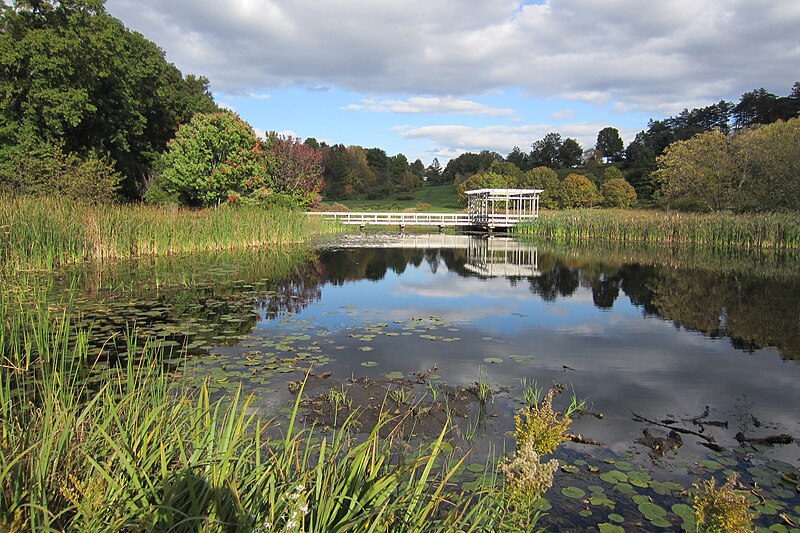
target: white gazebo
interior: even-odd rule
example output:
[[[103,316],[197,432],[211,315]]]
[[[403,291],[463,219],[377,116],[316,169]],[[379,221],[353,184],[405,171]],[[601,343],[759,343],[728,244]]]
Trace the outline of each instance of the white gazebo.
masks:
[[[543,190],[539,189],[479,189],[466,191],[468,202],[467,212],[474,225],[488,228],[513,226],[520,222],[537,218],[539,214],[539,199]]]

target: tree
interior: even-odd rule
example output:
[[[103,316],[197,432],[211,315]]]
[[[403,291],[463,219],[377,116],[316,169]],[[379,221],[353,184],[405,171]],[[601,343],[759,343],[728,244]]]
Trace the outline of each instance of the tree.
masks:
[[[658,168],[655,174],[660,183],[662,192],[666,200],[675,205],[680,206],[697,202],[710,211],[733,209],[737,203],[737,197],[743,184],[737,171],[731,144],[722,132],[712,131],[697,135],[690,140],[674,142],[657,160]]]
[[[531,188],[544,190],[540,196],[540,207],[548,209],[558,208],[558,200],[559,182],[557,173],[553,170],[547,167],[541,166],[530,170],[523,174],[519,179],[518,186],[524,188]]]
[[[776,109],[778,101],[778,97],[762,88],[745,93],[741,97],[740,102],[733,108],[733,112],[735,119],[736,127],[740,129],[759,124],[767,124],[773,122],[777,117]]]
[[[44,143],[63,143],[63,151],[87,160],[94,154],[114,165],[123,175],[123,192],[129,198],[137,197],[150,177],[151,167],[181,122],[188,121],[194,113],[216,110],[205,79],[191,76],[184,78],[177,68],[165,61],[163,51],[139,34],[126,29],[121,22],[105,12],[103,0],[18,0],[2,3],[2,30],[0,34],[0,141],[8,148],[23,144],[22,137],[33,138]]]
[[[595,148],[601,152],[608,162],[618,162],[623,159],[624,145],[618,130],[612,127],[604,127],[598,134]]]
[[[602,203],[604,207],[613,207],[626,208],[631,207],[635,204],[637,197],[635,190],[626,180],[619,178],[615,178],[605,181],[601,187]]]
[[[562,208],[591,207],[597,204],[601,199],[597,188],[587,177],[573,173],[567,176],[560,185],[559,190],[559,200]]]
[[[506,156],[506,161],[515,165],[523,172],[529,170],[529,158],[528,154],[524,153],[518,146],[514,146],[511,152]]]
[[[562,167],[569,168],[576,166],[580,164],[583,151],[582,147],[574,138],[566,138],[559,148],[558,157],[559,162]]]
[[[376,183],[376,175],[369,165],[366,150],[359,146],[346,147],[340,144],[329,147],[323,148],[324,190],[325,196],[331,198],[351,198],[358,192],[374,187]]]
[[[612,165],[613,166],[609,166],[604,170],[601,181],[604,183],[610,180],[615,179],[625,179],[622,173],[617,167]]]
[[[149,199],[169,199],[190,205],[209,206],[238,195],[254,194],[263,197],[272,193],[275,187],[274,180],[260,142],[253,129],[234,113],[227,111],[211,114],[196,114],[188,124],[181,126],[160,160],[161,172],[148,194]]]
[[[734,137],[733,146],[737,163],[737,169],[744,180],[743,193],[740,197],[739,209],[768,211],[789,209],[800,210],[800,117],[785,122],[780,121],[742,132]]]
[[[508,181],[509,177],[493,172],[487,171],[481,173],[475,174],[460,183],[457,187],[458,194],[460,202],[465,205],[467,201],[466,191],[487,188],[507,188],[510,186]]]
[[[459,178],[463,180],[483,170],[488,169],[492,162],[503,159],[500,155],[493,152],[483,151],[479,154],[468,152],[462,154],[448,162],[443,173],[443,179],[444,183],[456,183]]]
[[[560,134],[556,133],[548,133],[545,137],[537,141],[532,144],[532,150],[530,154],[530,164],[533,166],[545,166],[554,169],[559,168],[559,152],[562,142]]]
[[[440,183],[442,175],[442,169],[440,164],[438,158],[434,158],[431,164],[427,168],[424,175],[427,180],[432,183],[436,184]]]
[[[416,177],[421,179],[425,174],[425,167],[423,163],[420,159],[416,159],[410,166],[410,170],[412,174]]]
[[[320,198],[319,194],[323,187],[322,153],[306,144],[301,144],[298,139],[288,136],[284,136],[271,132],[267,140],[267,151],[269,155],[270,171],[272,178],[273,192],[278,193],[288,198],[293,205],[306,208],[318,202]]]

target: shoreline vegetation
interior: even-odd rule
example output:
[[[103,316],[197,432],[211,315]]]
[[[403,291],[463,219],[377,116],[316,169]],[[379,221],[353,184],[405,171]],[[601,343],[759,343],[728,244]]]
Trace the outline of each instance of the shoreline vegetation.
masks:
[[[222,251],[261,247],[277,247],[303,243],[315,235],[339,231],[335,225],[305,216],[302,212],[281,208],[266,209],[256,207],[224,205],[220,208],[191,209],[142,205],[116,205],[81,203],[68,199],[21,197],[0,199],[0,259],[5,274],[23,270],[54,270],[62,266],[87,261],[102,262],[151,256],[162,256],[207,251]]]
[[[532,222],[519,225],[514,231],[518,235],[545,239],[557,243],[597,240],[627,243],[645,243],[700,246],[723,248],[754,248],[795,250],[800,248],[800,215],[793,213],[746,214],[716,213],[699,214],[695,213],[665,212],[652,210],[592,209],[558,211],[542,211],[538,219]]]
[[[261,531],[489,531],[522,531],[535,526],[539,513],[520,503],[536,503],[552,481],[552,477],[532,487],[522,484],[506,486],[498,480],[501,467],[487,469],[477,490],[461,491],[452,479],[463,468],[466,455],[454,455],[448,441],[453,425],[445,421],[437,438],[414,445],[389,430],[396,416],[384,412],[373,429],[358,427],[352,415],[340,429],[327,432],[301,423],[302,387],[286,419],[262,412],[239,390],[215,401],[206,382],[192,388],[160,365],[163,349],[137,343],[134,330],[126,337],[130,352],[142,355],[106,369],[102,380],[92,379],[92,371],[100,363],[88,355],[88,332],[77,327],[68,301],[57,307],[35,291],[32,307],[21,299],[0,292],[0,360],[5,368],[0,381],[0,531]],[[530,421],[547,414],[548,425],[537,430],[562,443],[561,430],[570,423],[569,414],[559,415],[548,405],[527,408]],[[543,468],[536,453],[525,468]],[[518,479],[506,471],[508,480]]]

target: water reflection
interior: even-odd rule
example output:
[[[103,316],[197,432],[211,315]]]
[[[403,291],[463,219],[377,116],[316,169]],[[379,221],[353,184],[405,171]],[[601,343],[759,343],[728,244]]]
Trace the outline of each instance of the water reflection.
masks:
[[[699,264],[676,264],[671,250],[661,250],[669,255],[665,265],[660,264],[658,254],[650,250],[644,258],[621,254],[598,260],[591,251],[581,255],[572,249],[568,254],[551,248],[541,250],[535,245],[507,238],[458,235],[403,235],[389,237],[349,237],[339,248],[318,251],[317,261],[320,268],[310,270],[320,276],[315,282],[303,281],[306,285],[323,284],[339,285],[361,279],[380,281],[390,272],[400,276],[409,266],[417,268],[425,261],[433,274],[443,267],[461,277],[504,278],[513,288],[525,281],[531,292],[546,302],[573,297],[581,287],[591,291],[591,301],[596,308],[610,310],[620,298],[625,298],[646,316],[658,316],[680,327],[701,332],[713,338],[728,337],[735,348],[749,351],[770,346],[777,348],[786,359],[800,359],[800,277],[793,276],[795,263],[784,264],[786,276],[776,275],[774,270],[763,273],[756,265],[744,263],[741,269],[722,271]],[[304,290],[304,301],[317,298]],[[698,259],[694,254],[687,262],[692,263]]]

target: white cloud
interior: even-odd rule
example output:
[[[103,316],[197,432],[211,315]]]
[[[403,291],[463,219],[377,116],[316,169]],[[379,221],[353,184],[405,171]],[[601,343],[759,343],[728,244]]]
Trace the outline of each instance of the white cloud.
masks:
[[[514,116],[514,109],[492,107],[478,102],[446,96],[448,97],[413,97],[406,100],[379,100],[368,98],[359,104],[351,104],[343,108],[347,110],[381,112],[407,113],[412,114],[424,113],[441,114],[484,115],[496,117]]]
[[[555,111],[548,116],[553,120],[559,121],[569,119],[575,116],[575,111],[572,109],[562,109],[564,110]]]
[[[495,151],[503,155],[508,154],[515,145],[527,152],[533,143],[551,132],[559,132],[563,139],[575,138],[585,150],[595,145],[598,132],[608,124],[598,122],[587,122],[582,123],[563,124],[556,126],[549,124],[531,125],[474,127],[459,125],[438,125],[417,127],[403,126],[395,129],[403,139],[427,139],[435,146],[447,146],[449,150],[434,150],[433,153],[440,158],[453,158],[464,152],[479,152],[483,150]],[[620,129],[620,136],[628,143],[635,135],[636,131]]]
[[[656,110],[671,113],[724,98],[736,98],[744,92],[761,86],[785,94],[796,79],[800,58],[796,32],[800,24],[800,3],[794,0],[668,0],[643,3],[636,0],[547,0],[539,5],[510,0],[409,0],[405,2],[278,0],[108,0],[107,10],[158,43],[182,70],[208,75],[215,90],[237,93],[291,85],[318,88],[337,86],[364,94],[452,95],[456,98],[499,88],[518,88],[538,97],[569,97],[596,103],[611,103],[622,109]]]
[[[271,98],[271,95],[266,93],[260,93],[256,92],[250,91],[246,93],[244,97],[248,99],[259,100],[267,100]]]

